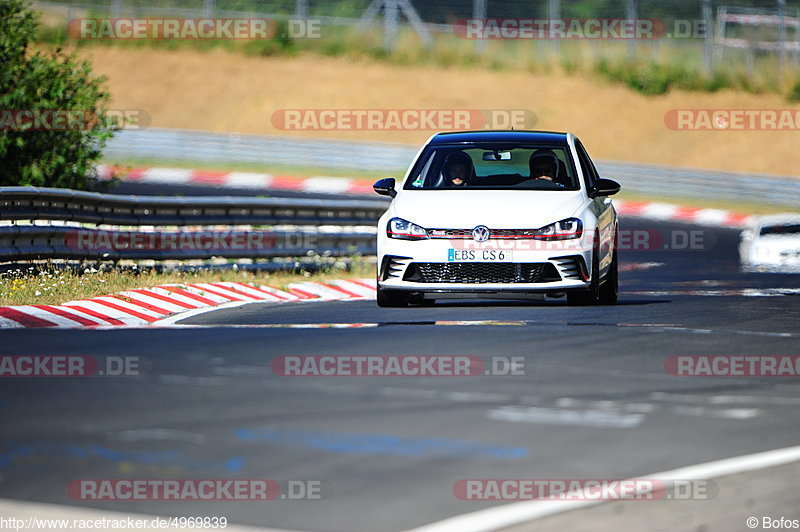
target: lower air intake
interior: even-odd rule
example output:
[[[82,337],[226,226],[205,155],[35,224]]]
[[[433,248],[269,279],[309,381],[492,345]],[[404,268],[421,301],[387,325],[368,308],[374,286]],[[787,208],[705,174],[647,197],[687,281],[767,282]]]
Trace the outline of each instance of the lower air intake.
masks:
[[[413,282],[430,283],[540,283],[558,281],[562,280],[556,269],[551,263],[411,263],[405,273],[404,280]]]

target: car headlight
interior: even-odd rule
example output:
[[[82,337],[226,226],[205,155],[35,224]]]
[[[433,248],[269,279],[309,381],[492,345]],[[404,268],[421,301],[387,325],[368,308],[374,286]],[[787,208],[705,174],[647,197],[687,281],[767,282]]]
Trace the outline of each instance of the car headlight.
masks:
[[[391,219],[390,219],[387,225],[387,236],[391,238],[407,240],[417,240],[428,239],[428,234],[426,229],[401,218],[396,217]]]
[[[568,218],[541,228],[536,231],[534,238],[541,240],[563,240],[581,238],[583,227],[582,221],[577,218]]]

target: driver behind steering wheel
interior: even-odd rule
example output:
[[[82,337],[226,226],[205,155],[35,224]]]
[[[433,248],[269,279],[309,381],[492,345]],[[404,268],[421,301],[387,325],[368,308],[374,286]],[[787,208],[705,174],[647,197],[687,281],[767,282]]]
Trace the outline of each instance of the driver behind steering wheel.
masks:
[[[448,156],[445,162],[445,169],[446,185],[454,187],[465,187],[469,182],[472,169],[472,160],[466,153],[458,151],[453,153]]]
[[[558,175],[559,162],[557,157],[551,150],[539,150],[531,156],[529,161],[530,175],[532,179],[540,179],[555,182]]]

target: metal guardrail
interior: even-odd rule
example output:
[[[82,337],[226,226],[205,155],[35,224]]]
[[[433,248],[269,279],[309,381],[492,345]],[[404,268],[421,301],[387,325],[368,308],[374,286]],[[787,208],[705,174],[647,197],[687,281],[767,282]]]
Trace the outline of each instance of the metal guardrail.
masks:
[[[312,254],[322,256],[375,255],[375,233],[355,232],[299,235],[293,232],[279,231],[202,231],[180,232],[108,231],[83,228],[31,225],[27,226],[0,226],[0,261],[17,261],[42,259],[89,260],[117,261],[122,260],[187,260],[218,258],[255,259],[302,257]]]
[[[382,199],[366,200],[330,200],[286,198],[228,197],[168,197],[117,195],[52,188],[22,187],[0,187],[0,220],[60,220],[99,224],[132,225],[197,225],[221,224],[242,225],[336,225],[342,226],[372,225],[387,208],[388,203]]]
[[[597,165],[599,173],[604,177],[619,180],[625,189],[645,195],[668,197],[684,197],[703,200],[725,199],[746,203],[765,203],[797,208],[800,203],[800,178],[760,174],[752,174],[679,168],[656,165],[650,165],[604,161],[598,161]]]
[[[239,163],[245,162],[278,165],[303,166],[337,169],[375,170],[376,177],[387,171],[399,172],[406,169],[418,151],[418,147],[392,143],[345,141],[268,136],[229,134],[163,129],[121,130],[107,145],[105,157],[110,160],[132,158],[183,160],[194,162]],[[600,173],[605,177],[620,180],[625,189],[644,195],[693,198],[710,200],[721,199],[747,202],[751,201],[796,207],[800,204],[800,177],[703,170],[611,161],[596,161]]]
[[[104,157],[108,160],[138,158],[190,161],[194,163],[203,162],[252,163],[269,165],[315,167],[325,169],[348,169],[373,170],[377,172],[392,170],[405,170],[414,157],[419,148],[403,144],[380,142],[361,142],[311,139],[291,137],[214,133],[201,131],[150,128],[138,130],[128,129],[118,132],[105,146]]]
[[[372,226],[389,204],[383,200],[325,200],[282,198],[219,197],[163,197],[114,195],[70,190],[27,187],[0,187],[0,220],[7,224],[0,226],[0,260],[62,259],[105,260],[133,259],[178,260],[220,258],[255,258],[300,257],[310,254],[332,256],[375,254],[375,231],[355,230],[357,226]],[[186,228],[190,230],[155,230],[153,226]],[[20,220],[33,221],[34,225],[8,224]],[[251,226],[270,226],[269,230],[255,229]],[[41,225],[41,221],[50,221],[50,225]]]

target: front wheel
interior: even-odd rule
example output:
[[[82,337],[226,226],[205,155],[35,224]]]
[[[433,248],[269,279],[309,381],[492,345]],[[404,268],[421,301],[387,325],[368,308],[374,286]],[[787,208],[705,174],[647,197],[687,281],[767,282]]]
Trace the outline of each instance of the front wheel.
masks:
[[[599,260],[597,252],[593,253],[592,268],[592,280],[588,289],[569,293],[567,295],[568,304],[576,306],[611,305],[617,302],[618,296],[618,265],[617,252],[615,248],[613,252],[611,263],[604,279],[600,280],[599,275]]]
[[[409,302],[406,294],[401,291],[384,289],[378,286],[377,291],[377,303],[379,307],[386,308],[407,307]]]
[[[600,287],[599,302],[604,305],[611,305],[616,303],[618,298],[618,267],[617,252],[616,248],[613,252],[611,264],[604,280]]]
[[[598,305],[600,301],[600,295],[599,260],[597,251],[594,251],[592,259],[592,278],[588,289],[570,292],[567,293],[567,299],[568,305],[575,306],[587,306]]]

